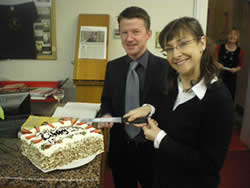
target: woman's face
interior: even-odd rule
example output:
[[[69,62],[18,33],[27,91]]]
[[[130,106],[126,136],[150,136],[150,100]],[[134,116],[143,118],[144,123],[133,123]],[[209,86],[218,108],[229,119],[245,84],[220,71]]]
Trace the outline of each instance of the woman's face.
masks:
[[[238,37],[238,32],[235,30],[231,30],[233,31],[229,32],[228,37],[228,42],[231,43],[237,43],[238,39],[239,35]]]
[[[204,36],[197,40],[197,38],[192,35],[188,33],[176,37],[174,38],[166,44],[165,51],[167,52],[168,60],[173,69],[175,69],[179,74],[182,78],[182,76],[194,78],[198,78],[200,74],[200,71],[201,57],[206,47],[206,39]]]

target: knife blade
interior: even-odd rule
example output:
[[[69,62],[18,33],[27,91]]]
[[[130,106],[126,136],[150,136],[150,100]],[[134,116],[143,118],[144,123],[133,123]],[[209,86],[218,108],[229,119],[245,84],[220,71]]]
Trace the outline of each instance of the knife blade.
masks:
[[[127,123],[136,124],[147,123],[148,121],[147,122],[147,117],[139,118],[138,118],[133,121],[128,121],[128,118],[118,117],[113,117],[109,118],[86,118],[80,119],[81,122],[94,123],[113,123],[111,122],[116,123]]]

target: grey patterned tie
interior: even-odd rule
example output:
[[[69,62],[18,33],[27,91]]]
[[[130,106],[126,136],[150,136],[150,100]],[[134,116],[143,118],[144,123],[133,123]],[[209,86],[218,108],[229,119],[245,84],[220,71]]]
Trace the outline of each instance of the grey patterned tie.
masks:
[[[125,103],[125,111],[126,113],[131,110],[140,106],[140,99],[139,95],[140,87],[138,75],[134,68],[136,68],[138,64],[136,61],[132,61],[131,63],[130,61],[129,70],[127,76],[126,88]],[[127,133],[130,138],[134,138],[137,134],[138,135],[141,129],[133,125],[125,125],[125,129]]]

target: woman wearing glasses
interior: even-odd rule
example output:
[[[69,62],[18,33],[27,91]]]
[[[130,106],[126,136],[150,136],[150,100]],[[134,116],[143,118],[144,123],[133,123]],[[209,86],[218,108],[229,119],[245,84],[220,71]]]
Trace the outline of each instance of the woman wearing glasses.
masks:
[[[165,96],[151,97],[151,99],[159,98],[159,102],[147,100],[149,104],[153,104],[157,112],[154,117],[157,121],[148,118],[148,124],[143,124],[135,125],[143,129],[146,139],[153,141],[156,150],[154,161],[154,188],[217,188],[220,182],[219,174],[224,162],[232,134],[232,129],[234,120],[233,115],[233,103],[229,92],[224,85],[218,78],[218,67],[213,56],[214,52],[213,46],[204,34],[200,25],[196,19],[188,17],[184,17],[171,21],[161,32],[159,38],[160,44],[169,62],[166,92]],[[144,105],[144,106],[133,110],[125,115],[130,120],[148,115],[152,109],[152,105]]]

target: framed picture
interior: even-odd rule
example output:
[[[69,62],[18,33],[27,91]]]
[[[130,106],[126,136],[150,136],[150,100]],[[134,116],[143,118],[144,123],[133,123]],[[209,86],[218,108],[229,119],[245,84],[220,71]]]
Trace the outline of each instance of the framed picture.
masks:
[[[120,39],[120,32],[118,28],[116,28],[115,30],[114,28],[113,34],[113,38],[116,39]]]
[[[55,0],[35,0],[35,2],[37,9],[38,14],[38,18],[35,22],[33,28],[34,28],[35,42],[37,55],[37,59],[56,59],[56,25],[55,20],[56,22],[55,15]]]
[[[158,40],[160,32],[156,32],[155,35],[155,48],[161,48]]]

